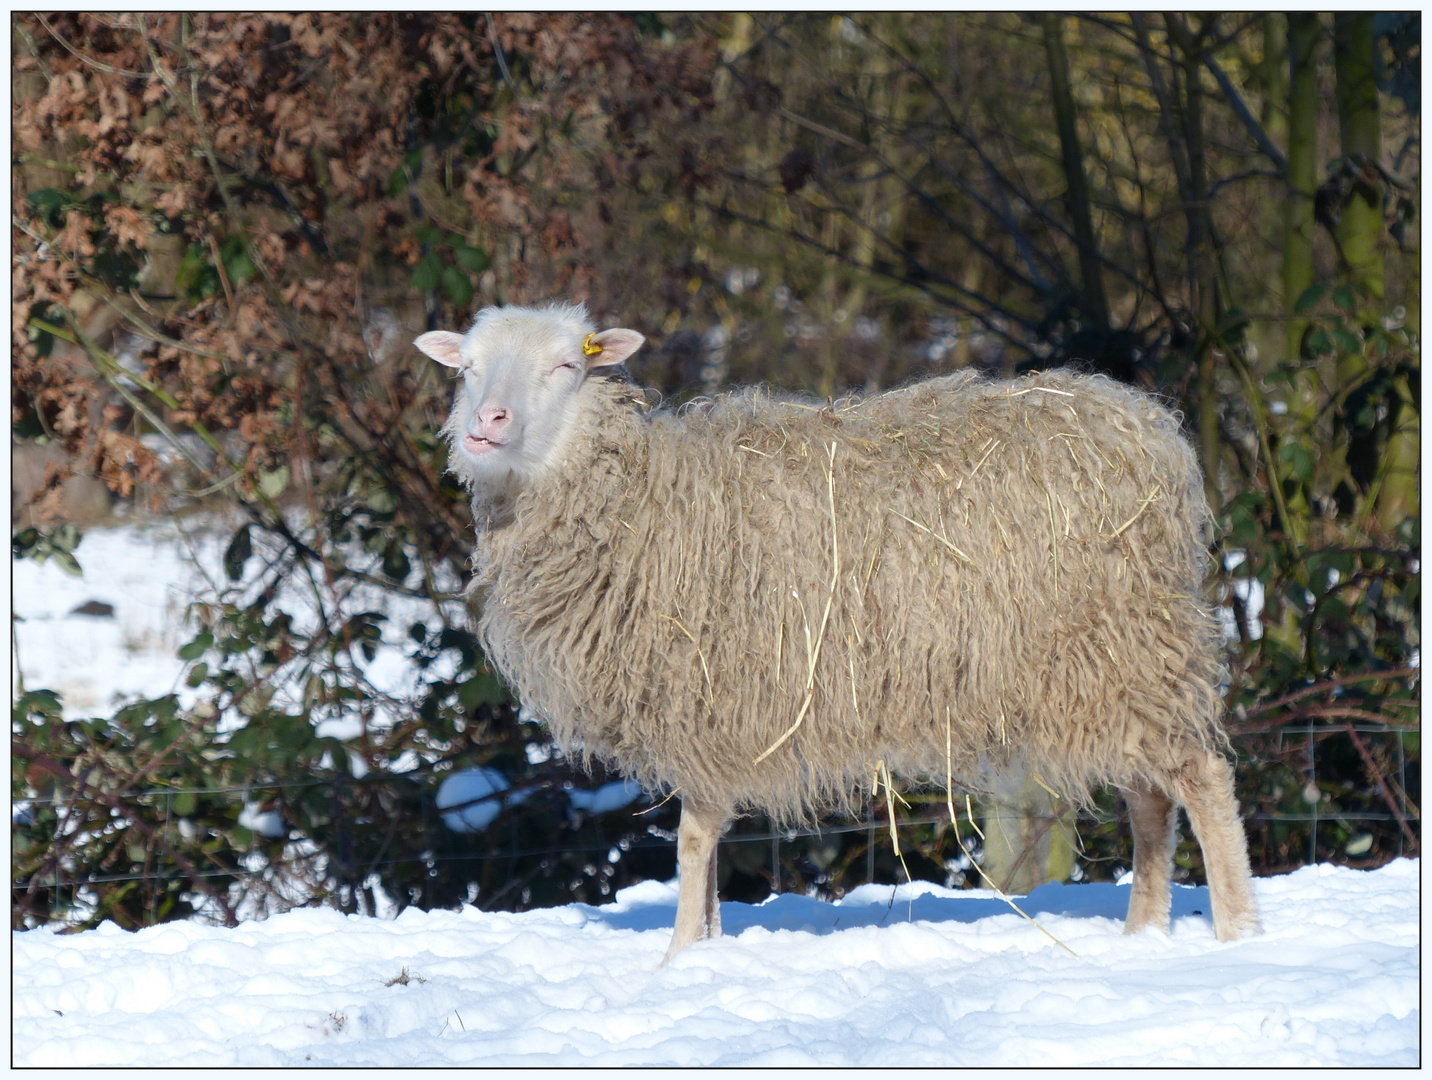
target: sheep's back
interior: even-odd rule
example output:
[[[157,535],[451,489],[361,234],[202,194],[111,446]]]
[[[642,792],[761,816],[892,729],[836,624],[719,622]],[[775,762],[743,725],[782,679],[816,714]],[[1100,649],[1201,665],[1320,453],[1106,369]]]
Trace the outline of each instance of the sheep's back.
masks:
[[[589,476],[523,500],[512,533],[493,543],[482,576],[493,588],[482,624],[493,658],[565,742],[610,759],[653,786],[679,786],[699,799],[735,799],[791,820],[848,800],[867,785],[878,760],[912,777],[945,777],[946,763],[964,779],[1021,751],[1044,778],[1079,799],[1089,782],[1126,780],[1189,744],[1216,741],[1219,667],[1214,623],[1202,597],[1206,512],[1193,456],[1172,415],[1150,397],[1104,379],[1048,372],[1006,384],[959,375],[824,409],[745,391],[692,412],[596,429]],[[752,764],[797,723],[776,752]]]

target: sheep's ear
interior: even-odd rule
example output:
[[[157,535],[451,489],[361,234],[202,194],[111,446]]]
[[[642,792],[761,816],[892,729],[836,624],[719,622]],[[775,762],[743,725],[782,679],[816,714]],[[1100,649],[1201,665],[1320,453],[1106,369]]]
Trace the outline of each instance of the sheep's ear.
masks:
[[[583,348],[588,368],[615,366],[622,363],[639,349],[645,342],[644,335],[630,329],[614,328],[591,335],[584,343]]]
[[[421,334],[413,343],[418,349],[441,364],[456,368],[464,366],[459,351],[464,336],[450,331],[435,331]]]

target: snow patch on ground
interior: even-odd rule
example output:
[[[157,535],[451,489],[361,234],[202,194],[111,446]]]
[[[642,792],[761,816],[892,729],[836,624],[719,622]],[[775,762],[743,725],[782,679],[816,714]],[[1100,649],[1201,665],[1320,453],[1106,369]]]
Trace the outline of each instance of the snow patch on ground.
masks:
[[[1231,944],[1213,939],[1206,888],[1175,888],[1172,934],[1122,935],[1127,889],[1107,884],[1041,887],[1021,906],[1078,954],[1071,956],[988,892],[947,890],[931,884],[861,887],[835,905],[787,894],[758,905],[722,904],[725,938],[696,944],[659,970],[674,917],[675,886],[649,882],[621,891],[612,904],[505,913],[408,910],[388,921],[308,908],[226,929],[179,921],[127,934],[113,925],[63,937],[49,929],[13,933],[13,1064],[24,1066],[537,1066],[550,1065],[885,1066],[1409,1066],[1419,1063],[1419,862],[1400,860],[1370,873],[1323,865],[1255,882],[1266,933]]]
[[[185,639],[184,615],[191,598],[208,588],[204,570],[221,578],[223,539],[205,532],[188,541],[170,525],[90,530],[74,553],[84,570],[81,577],[70,576],[54,561],[13,560],[11,578],[13,623],[12,691],[18,691],[21,678],[27,689],[49,688],[61,693],[67,718],[108,714],[117,699],[177,692],[188,705],[197,695],[180,681],[186,665],[175,653]],[[112,617],[76,614],[74,610],[93,600],[114,608]]]

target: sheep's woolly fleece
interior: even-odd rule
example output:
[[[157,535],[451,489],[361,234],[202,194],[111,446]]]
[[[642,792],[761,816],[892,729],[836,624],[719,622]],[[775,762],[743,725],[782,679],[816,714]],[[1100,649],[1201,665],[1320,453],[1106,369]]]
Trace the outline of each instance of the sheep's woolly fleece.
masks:
[[[1192,748],[1220,743],[1218,628],[1202,592],[1208,512],[1193,455],[1175,416],[1149,396],[1103,378],[1050,371],[1012,382],[989,382],[967,372],[824,407],[748,390],[677,412],[646,412],[631,386],[592,379],[564,463],[523,488],[502,520],[479,537],[474,587],[484,598],[479,630],[489,655],[565,746],[607,759],[651,788],[680,788],[687,799],[768,810],[785,822],[846,806],[869,790],[878,761],[910,779],[944,781],[948,765],[967,782],[1022,751],[1029,767],[1072,800],[1083,799],[1087,785],[1172,774]]]

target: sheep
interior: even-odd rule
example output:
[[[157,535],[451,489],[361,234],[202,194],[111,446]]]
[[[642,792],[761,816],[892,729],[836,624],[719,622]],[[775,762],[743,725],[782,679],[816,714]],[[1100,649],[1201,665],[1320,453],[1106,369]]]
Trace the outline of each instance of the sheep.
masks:
[[[627,328],[597,332],[581,306],[485,308],[467,333],[426,332],[416,347],[461,375],[446,432],[450,469],[471,491],[477,531],[472,588],[482,599],[477,633],[490,660],[569,753],[610,763],[651,790],[680,792],[678,909],[665,964],[692,942],[721,933],[714,864],[718,837],[734,814],[761,810],[783,826],[858,807],[892,771],[913,782],[965,782],[1022,764],[1075,805],[1088,805],[1090,785],[1116,784],[1129,804],[1136,853],[1126,932],[1168,927],[1176,802],[1184,806],[1204,852],[1216,937],[1226,941],[1261,930],[1220,715],[1224,673],[1218,625],[1202,593],[1211,520],[1194,455],[1175,416],[1149,395],[1105,378],[1058,370],[998,382],[964,371],[862,399],[814,403],[748,388],[676,410],[651,407],[620,366],[645,340]]]

